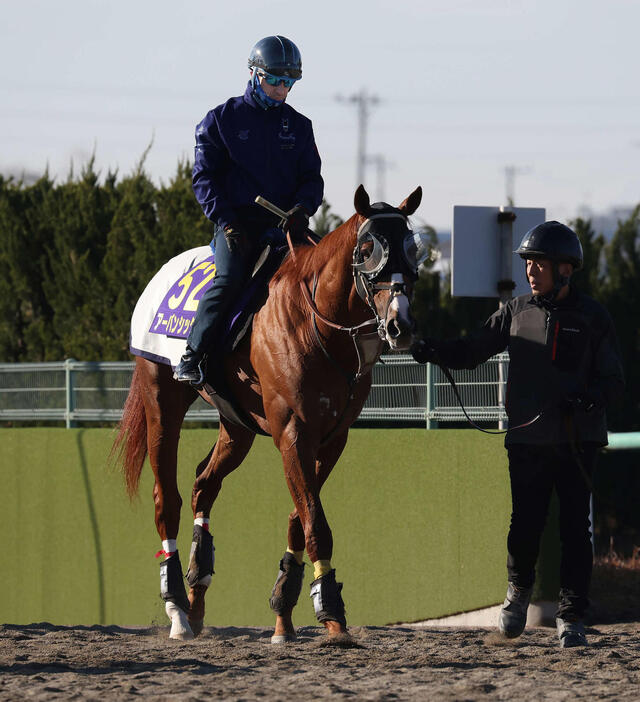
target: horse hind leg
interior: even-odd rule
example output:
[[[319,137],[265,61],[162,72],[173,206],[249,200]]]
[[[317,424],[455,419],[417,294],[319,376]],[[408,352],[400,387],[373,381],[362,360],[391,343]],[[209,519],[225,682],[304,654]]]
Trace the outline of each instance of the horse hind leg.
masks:
[[[255,434],[246,428],[226,422],[221,418],[219,436],[215,445],[208,455],[198,466],[192,496],[192,506],[194,518],[194,529],[188,571],[186,576],[189,587],[188,597],[190,605],[188,621],[192,631],[197,635],[202,631],[205,611],[205,595],[214,575],[214,553],[213,536],[210,530],[210,515],[213,504],[219,493],[223,479],[242,463],[252,445]]]
[[[149,458],[155,479],[153,492],[155,507],[155,523],[167,559],[160,564],[161,597],[165,602],[165,611],[171,622],[170,638],[183,640],[193,638],[193,634],[188,622],[189,603],[184,584],[180,559],[176,543],[177,539],[182,501],[177,487],[177,453],[180,430],[186,411],[197,395],[193,389],[173,380],[170,367],[149,361],[139,364],[146,388],[144,395],[145,412],[147,419],[147,442]]]
[[[288,547],[280,562],[278,575],[271,594],[270,601],[271,608],[276,615],[276,622],[274,634],[271,638],[271,643],[277,644],[295,641],[297,637],[292,620],[292,612],[297,603],[301,591],[304,575],[304,565],[303,561],[304,547],[304,534],[298,514],[296,509],[289,516],[288,541]]]

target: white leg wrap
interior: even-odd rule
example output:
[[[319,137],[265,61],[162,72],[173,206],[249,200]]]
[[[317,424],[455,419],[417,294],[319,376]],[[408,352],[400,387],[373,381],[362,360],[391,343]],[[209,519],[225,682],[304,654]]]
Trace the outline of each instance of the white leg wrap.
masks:
[[[172,553],[177,551],[177,543],[175,539],[168,540],[162,540],[162,547],[165,553]]]
[[[171,601],[167,601],[165,604],[165,610],[167,615],[171,621],[170,639],[186,640],[193,639],[194,635],[188,621],[187,614],[179,607]]]

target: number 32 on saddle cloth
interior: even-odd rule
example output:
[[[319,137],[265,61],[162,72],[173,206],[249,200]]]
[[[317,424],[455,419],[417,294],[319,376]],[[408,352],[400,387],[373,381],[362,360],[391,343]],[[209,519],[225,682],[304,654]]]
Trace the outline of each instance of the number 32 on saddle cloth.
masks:
[[[185,349],[187,338],[195,317],[198,304],[207,289],[212,285],[215,275],[215,255],[209,245],[187,250],[168,261],[150,281],[138,301],[132,316],[130,334],[130,353],[176,368]],[[269,280],[279,265],[286,250],[267,247],[257,263],[250,283],[243,294],[234,306],[223,327],[223,333],[218,341],[225,348],[235,345],[248,329],[254,313],[260,305]]]

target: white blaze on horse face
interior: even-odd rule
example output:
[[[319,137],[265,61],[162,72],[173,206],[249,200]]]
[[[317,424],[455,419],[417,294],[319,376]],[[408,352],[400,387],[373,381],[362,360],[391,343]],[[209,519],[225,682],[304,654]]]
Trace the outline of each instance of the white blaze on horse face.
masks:
[[[406,293],[392,293],[385,321],[386,338],[392,349],[405,349],[409,347],[411,340],[411,331],[413,327],[413,323],[410,311],[410,303]],[[403,276],[400,274],[393,274],[391,280],[392,284],[396,283],[403,284]]]

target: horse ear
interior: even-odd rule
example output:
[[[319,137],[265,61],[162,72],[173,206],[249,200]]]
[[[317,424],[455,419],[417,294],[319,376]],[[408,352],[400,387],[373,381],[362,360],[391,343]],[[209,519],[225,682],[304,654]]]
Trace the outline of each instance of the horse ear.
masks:
[[[370,199],[363,185],[361,183],[355,192],[354,201],[354,206],[357,213],[365,217],[369,215],[368,214],[370,209]]]
[[[417,209],[420,204],[422,197],[422,189],[419,185],[403,202],[398,208],[407,217],[413,214]]]

